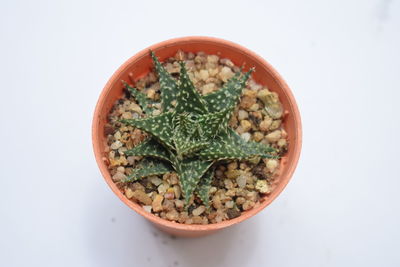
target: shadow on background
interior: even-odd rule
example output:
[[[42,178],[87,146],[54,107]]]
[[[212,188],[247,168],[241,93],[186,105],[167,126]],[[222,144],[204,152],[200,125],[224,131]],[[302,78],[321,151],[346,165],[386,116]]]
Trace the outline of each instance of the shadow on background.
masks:
[[[235,226],[212,235],[198,238],[182,238],[169,235],[157,229],[150,223],[123,204],[115,195],[102,185],[104,189],[94,190],[92,198],[88,198],[88,210],[85,216],[87,231],[87,249],[88,261],[93,263],[93,266],[164,266],[168,267],[183,266],[199,267],[210,266],[224,266],[229,262],[230,256],[237,253],[247,255],[242,257],[235,257],[235,261],[228,266],[241,266],[245,265],[246,258],[250,258],[258,239],[256,228],[260,226],[254,220]]]

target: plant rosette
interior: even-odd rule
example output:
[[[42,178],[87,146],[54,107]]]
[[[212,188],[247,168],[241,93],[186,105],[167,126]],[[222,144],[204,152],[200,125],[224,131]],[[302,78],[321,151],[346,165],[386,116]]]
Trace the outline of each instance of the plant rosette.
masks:
[[[153,46],[130,58],[112,77],[102,92],[96,108],[93,124],[93,141],[96,159],[103,175],[112,189],[126,204],[160,228],[170,233],[183,236],[197,236],[211,233],[249,218],[268,205],[283,189],[294,172],[301,149],[301,128],[299,112],[290,90],[274,69],[260,57],[240,46],[223,40],[207,37],[188,37],[170,40]]]

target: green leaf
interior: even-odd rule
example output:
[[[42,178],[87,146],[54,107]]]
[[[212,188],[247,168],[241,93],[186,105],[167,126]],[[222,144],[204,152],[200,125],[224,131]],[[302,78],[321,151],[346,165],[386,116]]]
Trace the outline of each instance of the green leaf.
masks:
[[[176,81],[166,70],[161,64],[158,59],[155,55],[151,50],[151,56],[153,60],[157,74],[158,74],[160,86],[161,96],[161,102],[163,111],[169,111],[173,109],[172,101],[176,99],[176,96],[178,92],[178,86]]]
[[[130,182],[138,180],[145,177],[155,175],[159,175],[174,171],[170,163],[164,161],[153,159],[144,159],[123,182]]]
[[[199,116],[198,120],[199,122],[201,135],[205,138],[209,139],[213,139],[219,132],[222,129],[227,127],[227,123],[229,120],[231,114],[231,110],[227,108],[218,112],[210,113],[202,115]]]
[[[243,88],[245,88],[246,83],[251,74],[254,69],[250,69],[248,72],[241,76],[240,72],[235,73],[235,75],[227,81],[221,89],[217,91],[204,96],[203,97],[210,112],[216,112],[221,111],[228,108],[236,107],[241,95]]]
[[[204,100],[194,86],[188,75],[184,62],[180,62],[181,68],[180,75],[179,88],[179,92],[177,96],[177,104],[175,109],[178,114],[183,113],[191,113],[204,114],[208,112],[205,101]]]
[[[167,112],[156,116],[139,119],[122,119],[121,122],[135,127],[140,129],[148,133],[167,147],[173,149],[174,149],[172,138],[173,133],[172,124],[173,112]]]
[[[209,169],[208,170],[203,176],[197,186],[196,191],[197,194],[205,205],[207,206],[205,207],[209,207],[209,192],[214,175],[214,169],[213,167]]]
[[[130,86],[126,83],[124,83],[124,84],[126,88],[135,99],[136,101],[141,107],[144,112],[145,113],[151,115],[154,109],[150,106],[154,103],[149,99],[148,99],[146,95],[135,88]]]
[[[213,161],[207,161],[201,160],[197,158],[188,158],[176,164],[175,168],[178,174],[181,186],[185,199],[186,206],[189,202],[191,197],[199,182],[201,178],[211,165],[212,165]]]
[[[135,156],[152,157],[170,161],[169,154],[169,153],[161,144],[157,142],[154,138],[150,137],[130,150],[125,151],[124,154],[127,156]]]
[[[212,141],[208,147],[198,152],[201,159],[206,160],[212,160],[235,159],[247,159],[255,156],[259,156],[265,158],[273,158],[277,157],[272,153],[277,152],[273,148],[263,144],[251,141],[247,142],[240,137],[236,132],[229,128],[225,133],[223,133]]]

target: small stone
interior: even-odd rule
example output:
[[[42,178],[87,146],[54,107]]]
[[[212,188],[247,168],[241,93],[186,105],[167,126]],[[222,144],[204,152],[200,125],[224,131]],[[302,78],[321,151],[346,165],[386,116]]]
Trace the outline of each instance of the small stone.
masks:
[[[132,113],[130,112],[124,112],[121,117],[123,118],[121,119],[132,119],[133,117]]]
[[[255,191],[249,191],[251,192],[247,192],[245,198],[250,201],[255,202],[258,200],[258,193]]]
[[[247,132],[243,133],[240,135],[242,139],[246,141],[246,142],[250,140],[251,136],[251,134]]]
[[[151,183],[155,185],[156,186],[158,186],[163,182],[159,177],[155,176],[151,176],[149,179]]]
[[[145,192],[140,190],[137,190],[133,192],[133,197],[139,201],[140,202],[146,205],[150,205],[152,204],[152,200]]]
[[[124,173],[118,172],[116,172],[112,177],[113,181],[117,182],[123,180],[127,178],[127,177]]]
[[[144,191],[145,191],[145,189],[143,185],[137,182],[136,182],[132,184],[131,183],[131,187],[133,191],[139,190]]]
[[[252,105],[249,109],[251,111],[255,111],[259,110],[260,106],[259,108],[259,104],[256,103]]]
[[[169,187],[169,184],[167,182],[163,182],[165,183],[160,184],[157,189],[158,193],[163,194],[166,192]]]
[[[229,200],[231,201],[227,201],[225,204],[225,207],[229,209],[234,207],[234,201],[233,200]]]
[[[164,199],[164,201],[162,203],[162,209],[165,211],[169,211],[173,209],[174,209],[174,201],[172,201],[168,199]]]
[[[233,183],[231,179],[225,179],[224,182],[225,188],[228,189],[232,189],[234,187]]]
[[[239,197],[236,199],[236,203],[237,205],[241,205],[247,200],[243,197]]]
[[[247,185],[246,184],[247,179],[245,174],[243,174],[239,175],[236,179],[236,183],[237,182],[239,188],[243,188]]]
[[[146,206],[142,206],[144,210],[150,213],[151,213],[152,207],[153,206],[148,205]]]
[[[261,193],[270,193],[271,191],[269,185],[268,185],[266,180],[258,180],[256,183],[256,187],[255,185],[256,190],[257,190]]]
[[[280,139],[279,141],[278,139],[277,145],[280,147],[286,147],[287,146],[287,142],[286,139]]]
[[[153,89],[148,89],[147,92],[147,97],[150,99],[154,100],[155,94],[155,90]]]
[[[225,66],[220,70],[219,75],[220,79],[224,82],[227,82],[230,78],[234,76],[234,74],[231,69],[231,68]]]
[[[235,188],[230,188],[232,189],[227,190],[225,194],[226,196],[230,197],[234,197],[236,195],[236,191]]]
[[[177,199],[175,201],[175,206],[178,210],[182,210],[184,207],[184,201]]]
[[[253,140],[257,142],[260,142],[264,137],[263,133],[262,133],[258,131],[254,133],[253,136]]]
[[[270,133],[267,135],[266,136],[267,141],[271,143],[277,142],[281,137],[281,131],[279,130],[275,130],[275,131]]]
[[[270,130],[274,130],[278,129],[281,125],[281,120],[273,120],[273,121],[270,126],[269,129]]]
[[[174,189],[170,187],[169,189],[168,187],[168,189],[164,195],[164,198],[167,199],[171,200],[175,198],[175,196]]]
[[[117,140],[120,140],[121,138],[121,133],[122,132],[118,131],[114,134],[114,138]]]
[[[270,159],[266,162],[266,166],[269,172],[273,173],[278,166],[279,165],[278,160],[274,159]]]
[[[217,90],[217,88],[215,84],[213,83],[208,83],[204,85],[201,89],[202,94],[205,95],[213,92]]]
[[[233,170],[237,169],[238,165],[236,161],[235,161],[233,162],[232,162],[227,165],[227,169],[229,170]]]
[[[271,93],[268,89],[264,89],[259,91],[258,90],[257,97],[258,98],[265,104],[266,103],[268,103],[268,101],[267,96],[271,94]]]
[[[164,198],[162,195],[156,195],[153,201],[152,202],[152,208],[154,212],[157,212],[162,211],[163,207],[162,209],[162,202]]]
[[[200,70],[199,72],[199,76],[201,80],[206,81],[209,77],[209,72],[206,70]]]
[[[215,209],[218,209],[223,207],[220,199],[219,195],[214,195],[212,199],[212,204]]]
[[[193,216],[192,218],[193,224],[203,224],[203,220],[202,217],[198,216]]]
[[[185,223],[185,222],[188,218],[188,213],[185,211],[184,211],[180,213],[179,216],[178,222],[181,223]]]
[[[217,64],[219,59],[220,58],[216,55],[208,55],[207,58],[207,62]]]
[[[118,168],[117,166],[117,172],[124,173],[125,172],[125,168],[123,166],[119,166]]]
[[[261,131],[265,132],[269,131],[269,128],[272,123],[272,118],[268,117],[267,117],[260,123],[259,127]]]
[[[116,141],[113,143],[112,143],[110,147],[112,148],[110,149],[116,150],[123,146],[123,143],[122,143],[118,140]]]
[[[248,120],[241,120],[240,123],[241,127],[242,127],[244,132],[248,132],[251,129],[252,125]]]
[[[174,209],[170,210],[170,211],[166,213],[166,218],[171,221],[177,221],[179,218],[179,213]]]
[[[248,210],[252,208],[253,206],[254,208],[255,203],[252,201],[247,200],[242,206],[243,210]]]
[[[229,59],[225,58],[224,58],[220,60],[220,63],[227,66],[231,68],[235,66],[233,62]]]
[[[173,185],[177,185],[179,182],[178,177],[176,173],[171,173],[169,177],[170,181],[170,184]]]
[[[248,162],[254,165],[256,165],[260,162],[261,158],[259,156],[255,156],[253,157],[248,159]]]
[[[238,120],[242,121],[243,120],[248,118],[249,116],[248,112],[244,110],[239,110],[238,113]]]
[[[205,206],[202,205],[192,211],[192,213],[194,216],[198,216],[202,214],[205,210],[206,209]]]
[[[210,194],[214,194],[217,190],[217,188],[213,186],[213,187],[210,188],[209,193]]]
[[[131,188],[126,188],[125,191],[125,196],[129,199],[131,199],[133,196],[133,192]]]
[[[174,185],[173,188],[174,194],[177,199],[179,199],[181,195],[181,190],[180,186],[176,185]]]
[[[234,179],[238,177],[241,173],[240,170],[227,170],[229,171],[225,172],[225,176],[230,179]]]
[[[252,98],[256,98],[257,94],[257,92],[253,90],[245,89],[243,91],[243,96],[247,96]]]
[[[244,109],[249,110],[252,105],[256,103],[256,98],[251,97],[247,96],[243,96],[240,103],[240,107]]]
[[[241,215],[241,212],[235,209],[231,209],[233,208],[229,209],[226,211],[227,213],[228,218],[231,219],[238,217]]]

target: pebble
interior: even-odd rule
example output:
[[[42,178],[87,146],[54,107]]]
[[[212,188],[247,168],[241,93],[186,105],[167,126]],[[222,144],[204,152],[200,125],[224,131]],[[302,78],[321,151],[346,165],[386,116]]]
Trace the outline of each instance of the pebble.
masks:
[[[229,81],[227,80],[234,76],[234,74],[231,69],[231,68],[225,66],[220,70],[219,75],[220,79],[224,82],[225,82]]]
[[[239,197],[236,199],[236,203],[237,205],[241,205],[247,200],[243,197]]]
[[[178,199],[181,197],[181,192],[182,194],[180,186],[176,185],[174,185],[173,188],[175,197]]]
[[[252,127],[252,123],[251,125],[250,121],[246,120],[241,120],[240,122],[240,126],[242,127],[244,132],[248,132]]]
[[[164,194],[164,198],[167,199],[171,200],[175,198],[175,196],[174,189],[170,187],[171,188],[168,188],[166,193]]]
[[[286,139],[280,139],[279,141],[278,139],[277,145],[280,147],[286,147],[287,146],[287,142]]]
[[[126,188],[125,190],[125,194],[128,199],[131,199],[133,196],[133,192],[131,188]]]
[[[251,136],[251,134],[247,132],[243,133],[240,135],[243,140],[247,142],[248,141],[250,140]]]
[[[156,186],[158,186],[163,182],[159,177],[155,176],[151,176],[149,179],[152,184]]]
[[[266,166],[269,172],[273,173],[278,166],[279,165],[278,160],[274,159],[270,159],[266,162]]]
[[[248,112],[244,110],[239,110],[238,113],[238,120],[242,121],[243,120],[247,119],[249,116]]]
[[[192,213],[194,216],[198,216],[202,214],[206,209],[205,206],[202,205],[192,211]]]
[[[247,96],[244,96],[241,98],[240,107],[244,109],[249,110],[252,105],[256,103],[256,98],[251,97]]]
[[[269,128],[269,130],[274,130],[278,129],[281,125],[281,120],[274,120],[271,124]]]
[[[123,143],[118,140],[116,141],[113,143],[112,143],[110,147],[112,148],[110,149],[116,150],[123,146]]]
[[[151,213],[152,207],[153,206],[147,205],[146,206],[142,206],[144,210],[150,213]]]
[[[162,202],[164,198],[162,195],[159,195],[157,194],[152,202],[152,208],[154,212],[157,212],[162,211],[163,207],[162,206]]]
[[[268,117],[267,117],[260,123],[259,128],[261,131],[265,132],[269,131],[269,128],[272,123],[272,118]]]
[[[254,133],[253,136],[253,140],[257,141],[255,142],[259,142],[264,138],[264,134],[258,131]]]
[[[140,202],[146,205],[150,205],[152,204],[152,200],[145,192],[140,190],[137,190],[133,192],[133,197],[139,201]]]
[[[231,201],[227,201],[225,204],[225,207],[229,209],[234,207],[234,201],[233,200],[229,200]]]
[[[264,104],[264,106],[267,102],[268,104],[268,95],[272,94],[271,93],[268,89],[265,89],[258,91],[257,95],[257,99],[258,97]]]
[[[235,186],[234,185],[231,179],[225,179],[224,182],[225,188],[227,189],[231,189]]]
[[[175,207],[180,210],[184,208],[184,201],[182,200],[176,199],[175,202]]]
[[[212,204],[215,209],[219,209],[223,207],[220,199],[219,195],[214,195],[212,199]]]
[[[233,162],[232,162],[227,165],[227,169],[229,170],[233,170],[237,169],[238,165],[236,161],[235,161]]]
[[[169,184],[165,182],[161,184],[160,184],[157,189],[158,191],[158,193],[163,194],[166,192],[169,187]]]
[[[166,213],[166,218],[171,221],[177,221],[179,219],[179,215],[178,211],[177,211],[174,209],[171,210]]]
[[[203,224],[203,218],[199,216],[193,216],[192,219],[192,223],[195,224]]]
[[[268,142],[273,143],[278,141],[281,137],[281,132],[280,130],[276,130],[272,132],[267,135],[266,136],[266,140],[267,138]]]
[[[232,209],[228,209],[227,211],[227,215],[229,219],[232,219],[240,216],[241,214],[241,212],[239,210],[231,208]]]
[[[230,179],[234,179],[238,177],[241,173],[240,170],[227,170],[229,171],[225,172],[225,176]]]
[[[247,200],[246,200],[244,204],[242,206],[243,210],[248,210],[252,208],[253,206],[254,208],[255,202]]]
[[[239,188],[243,188],[247,185],[246,184],[247,179],[245,174],[243,174],[239,175],[236,179],[236,183],[237,182]]]
[[[123,180],[127,178],[127,177],[124,173],[119,172],[115,173],[112,177],[113,181],[117,182]]]
[[[256,183],[256,187],[255,185],[256,190],[257,190],[261,193],[270,193],[270,188],[266,180],[258,180]]]

